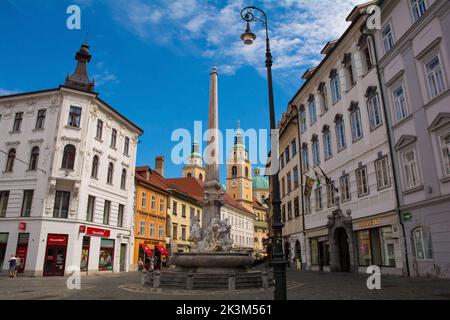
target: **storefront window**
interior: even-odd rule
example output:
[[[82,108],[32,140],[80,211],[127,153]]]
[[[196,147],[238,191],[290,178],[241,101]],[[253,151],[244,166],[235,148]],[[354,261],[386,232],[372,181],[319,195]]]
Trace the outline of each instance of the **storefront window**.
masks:
[[[392,233],[392,226],[387,227],[370,229],[357,232],[358,245],[359,263],[360,266],[367,266],[374,265],[391,267],[395,267],[395,242]]]
[[[369,230],[365,230],[357,233],[359,258],[359,265],[362,266],[368,266],[372,265],[371,253],[370,232]]]
[[[83,239],[82,251],[81,256],[80,271],[83,272],[87,272],[88,270],[89,255],[90,247],[90,237],[84,236]]]
[[[311,265],[315,266],[319,265],[319,250],[318,241],[314,239],[312,240],[311,241]]]
[[[8,233],[0,233],[0,269],[3,265],[3,264],[6,252],[8,237]]]
[[[113,269],[114,247],[114,240],[106,239],[101,239],[100,255],[99,266],[99,270],[102,271],[112,271]]]

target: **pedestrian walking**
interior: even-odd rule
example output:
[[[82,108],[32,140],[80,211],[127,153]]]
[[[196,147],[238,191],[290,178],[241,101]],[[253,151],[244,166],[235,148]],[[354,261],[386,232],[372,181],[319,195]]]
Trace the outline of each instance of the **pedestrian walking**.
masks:
[[[15,277],[16,267],[16,262],[17,264],[16,257],[13,255],[11,255],[11,258],[9,260],[9,276],[10,278],[14,278]]]
[[[19,256],[16,255],[15,259],[16,259],[15,273],[14,277],[16,277],[19,269],[22,267],[22,261]]]
[[[156,257],[152,256],[150,258],[150,270],[151,272],[154,271],[155,263],[155,258]]]
[[[139,258],[138,265],[138,271],[141,272],[143,271],[144,267],[144,263],[142,259],[143,258]]]

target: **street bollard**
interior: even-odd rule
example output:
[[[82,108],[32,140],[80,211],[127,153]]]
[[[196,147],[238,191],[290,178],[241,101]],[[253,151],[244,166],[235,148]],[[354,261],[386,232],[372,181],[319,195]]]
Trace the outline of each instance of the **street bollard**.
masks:
[[[160,288],[161,273],[160,270],[157,270],[153,272],[153,288],[157,289]]]

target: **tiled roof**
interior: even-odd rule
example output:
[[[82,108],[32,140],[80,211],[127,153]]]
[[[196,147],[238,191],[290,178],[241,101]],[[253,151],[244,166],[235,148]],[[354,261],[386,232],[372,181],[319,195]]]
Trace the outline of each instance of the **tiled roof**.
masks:
[[[136,179],[142,182],[149,184],[154,187],[161,189],[167,192],[169,187],[167,183],[166,184],[166,179],[158,174],[158,173],[147,166],[143,167],[137,167],[136,170]],[[148,176],[147,174],[148,171]]]

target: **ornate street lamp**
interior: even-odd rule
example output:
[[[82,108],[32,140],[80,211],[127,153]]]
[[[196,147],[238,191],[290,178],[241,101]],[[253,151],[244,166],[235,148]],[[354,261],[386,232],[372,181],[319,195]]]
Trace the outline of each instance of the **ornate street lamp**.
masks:
[[[282,240],[282,229],[284,225],[281,221],[281,210],[280,189],[278,175],[278,171],[270,176],[271,192],[271,201],[273,213],[273,221],[272,225],[273,235],[273,257],[272,262],[275,284],[274,300],[287,300],[286,285],[286,261],[283,253]],[[270,129],[275,131],[276,127],[273,90],[272,79],[272,66],[273,62],[270,47],[268,24],[268,20],[265,12],[257,7],[252,6],[244,8],[241,12],[242,19],[247,22],[247,28],[241,39],[245,45],[252,45],[257,36],[251,31],[250,22],[261,22],[265,28],[266,32],[266,64],[268,80],[269,105],[270,117]]]

